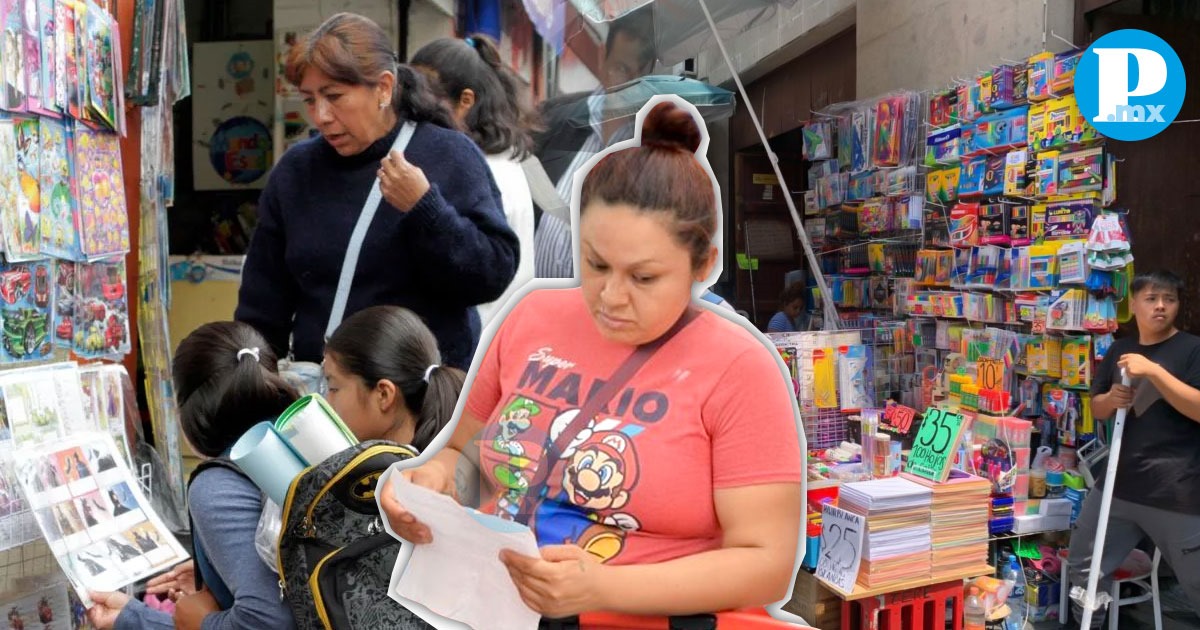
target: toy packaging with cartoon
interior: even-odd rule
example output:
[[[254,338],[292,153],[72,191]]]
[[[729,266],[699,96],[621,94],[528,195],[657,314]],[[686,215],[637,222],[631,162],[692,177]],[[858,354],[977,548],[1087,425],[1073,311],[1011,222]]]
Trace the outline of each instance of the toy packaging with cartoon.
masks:
[[[124,355],[130,351],[130,340],[128,326],[128,309],[125,266],[124,261],[76,265],[76,302],[73,306],[73,350],[78,356],[91,358]]]
[[[0,264],[0,362],[9,363],[19,361],[46,359],[51,354],[53,347],[51,326],[54,291],[53,284],[52,262],[48,260]]]

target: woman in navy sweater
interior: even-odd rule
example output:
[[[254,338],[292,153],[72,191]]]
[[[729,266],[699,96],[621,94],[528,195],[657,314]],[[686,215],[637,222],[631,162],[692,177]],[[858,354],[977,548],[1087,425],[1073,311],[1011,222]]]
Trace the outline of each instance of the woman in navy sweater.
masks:
[[[321,362],[325,334],[347,246],[374,179],[378,176],[383,200],[366,234],[344,315],[378,304],[405,306],[420,315],[436,336],[447,364],[467,369],[479,338],[480,322],[473,306],[499,298],[514,276],[519,259],[517,238],[507,225],[498,189],[482,154],[471,139],[455,130],[448,110],[432,95],[420,74],[399,63],[383,29],[366,17],[344,13],[333,16],[289,51],[285,78],[300,89],[310,119],[322,135],[292,147],[274,168],[259,203],[259,221],[246,258],[235,318],[259,328],[279,356],[288,356],[289,336],[294,360]],[[419,123],[405,152],[389,151],[405,120]]]

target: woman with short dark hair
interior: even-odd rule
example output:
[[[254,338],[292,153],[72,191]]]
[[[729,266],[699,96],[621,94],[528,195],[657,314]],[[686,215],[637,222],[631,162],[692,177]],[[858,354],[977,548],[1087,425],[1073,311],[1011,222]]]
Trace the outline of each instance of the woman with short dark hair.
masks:
[[[285,78],[299,89],[309,118],[322,135],[291,147],[274,167],[259,202],[259,220],[246,258],[235,318],[257,327],[280,357],[290,354],[299,361],[319,362],[348,245],[376,177],[383,200],[365,233],[346,304],[346,316],[370,306],[385,304],[404,306],[421,315],[435,334],[450,366],[467,367],[481,332],[474,306],[497,299],[513,279],[519,256],[517,239],[504,220],[499,192],[481,153],[471,139],[455,130],[451,114],[429,89],[423,76],[398,61],[388,35],[373,20],[344,12],[334,16],[294,45],[286,58]],[[406,122],[415,123],[415,131],[403,152],[391,150]]]

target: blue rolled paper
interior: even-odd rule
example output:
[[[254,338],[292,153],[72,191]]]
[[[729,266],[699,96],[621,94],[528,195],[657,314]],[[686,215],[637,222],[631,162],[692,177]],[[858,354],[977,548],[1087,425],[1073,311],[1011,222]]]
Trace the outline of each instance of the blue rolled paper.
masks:
[[[251,428],[235,443],[230,453],[230,458],[276,505],[283,506],[291,483],[306,467],[304,463],[269,421],[263,421]]]

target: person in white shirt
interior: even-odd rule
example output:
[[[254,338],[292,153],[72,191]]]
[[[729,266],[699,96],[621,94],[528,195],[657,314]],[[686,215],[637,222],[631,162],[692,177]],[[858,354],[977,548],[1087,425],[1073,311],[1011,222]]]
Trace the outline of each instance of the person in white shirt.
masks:
[[[496,43],[485,35],[476,34],[464,39],[442,38],[425,45],[413,55],[410,64],[429,75],[434,91],[447,102],[462,131],[474,139],[484,154],[500,192],[507,222],[519,239],[519,262],[516,274],[505,293],[497,301],[477,306],[482,326],[486,327],[511,295],[534,277],[534,207],[529,186],[521,162],[530,156],[533,147],[532,132],[538,130],[537,114],[521,95],[525,90],[516,76],[502,61]]]

